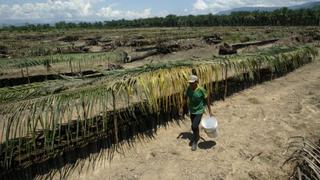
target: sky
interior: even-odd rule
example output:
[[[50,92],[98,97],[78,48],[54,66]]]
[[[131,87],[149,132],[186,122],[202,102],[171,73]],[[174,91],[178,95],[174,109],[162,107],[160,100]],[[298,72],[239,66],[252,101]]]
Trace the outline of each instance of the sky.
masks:
[[[254,6],[290,6],[315,1],[313,0],[0,0],[0,23],[9,24],[13,22],[50,23],[60,21],[96,21],[118,19],[131,19],[152,17],[159,16],[165,16],[169,14],[184,15],[195,14],[205,14],[210,13],[214,14],[221,11],[239,7]]]

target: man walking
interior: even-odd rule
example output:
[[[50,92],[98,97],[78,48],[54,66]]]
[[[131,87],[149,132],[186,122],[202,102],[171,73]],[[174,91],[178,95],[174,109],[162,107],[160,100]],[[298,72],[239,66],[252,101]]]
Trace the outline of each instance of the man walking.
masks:
[[[203,87],[199,86],[198,81],[198,77],[195,75],[191,75],[188,81],[189,85],[185,93],[186,100],[189,100],[188,107],[190,112],[190,116],[192,125],[191,126],[193,133],[192,146],[191,150],[194,151],[197,149],[199,139],[200,139],[199,129],[199,125],[201,121],[202,116],[205,111],[205,106],[207,105],[210,116],[212,116],[211,108],[210,107],[210,103],[207,92]]]

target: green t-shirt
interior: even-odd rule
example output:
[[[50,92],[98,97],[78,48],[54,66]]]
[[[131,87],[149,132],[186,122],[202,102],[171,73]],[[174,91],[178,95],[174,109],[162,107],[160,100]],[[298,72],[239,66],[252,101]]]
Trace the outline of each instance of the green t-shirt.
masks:
[[[186,94],[185,94],[189,99],[189,109],[191,114],[202,114],[205,112],[205,108],[206,102],[207,94],[206,90],[202,87],[199,86],[193,91],[190,86],[187,89]]]

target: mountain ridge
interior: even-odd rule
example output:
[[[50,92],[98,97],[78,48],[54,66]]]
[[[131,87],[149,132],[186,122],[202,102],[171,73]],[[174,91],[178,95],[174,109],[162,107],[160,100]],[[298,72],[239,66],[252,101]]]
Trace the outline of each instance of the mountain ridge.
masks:
[[[320,1],[313,1],[315,2],[310,2],[298,5],[290,6],[286,6],[268,7],[243,7],[235,8],[223,11],[216,13],[216,15],[229,15],[233,12],[238,12],[245,11],[249,12],[258,11],[265,11],[269,12],[272,11],[286,7],[289,9],[295,10],[300,9],[308,9],[313,8],[319,6],[320,6]]]

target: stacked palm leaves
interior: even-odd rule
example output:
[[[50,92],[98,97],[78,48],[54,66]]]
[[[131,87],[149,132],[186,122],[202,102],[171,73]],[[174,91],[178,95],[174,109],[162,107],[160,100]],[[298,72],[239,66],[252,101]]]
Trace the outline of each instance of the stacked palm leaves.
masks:
[[[57,70],[65,67],[68,71],[73,72],[79,72],[85,68],[94,68],[100,65],[105,65],[109,61],[113,61],[120,60],[121,57],[119,53],[115,52],[106,52],[102,53],[95,53],[73,54],[60,54],[44,56],[26,58],[10,59],[5,59],[0,61],[0,74],[9,74],[13,72],[22,72],[23,77],[29,71],[33,69],[38,70],[43,67],[47,70]],[[23,74],[24,70],[25,74]]]
[[[153,64],[131,69],[108,71],[101,71],[104,77],[91,80],[76,80],[65,85],[62,89],[41,94],[43,88],[50,89],[59,85],[62,81],[32,85],[0,89],[0,109],[2,122],[1,126],[2,130],[0,136],[1,144],[0,148],[1,168],[6,169],[24,164],[26,160],[36,156],[51,157],[62,151],[61,147],[77,146],[79,142],[108,134],[109,130],[114,131],[116,141],[118,141],[117,133],[119,125],[130,117],[135,118],[138,114],[155,115],[162,113],[169,113],[176,109],[183,107],[183,93],[187,86],[187,78],[192,72],[196,72],[204,86],[212,93],[218,88],[218,83],[214,83],[232,76],[243,78],[243,74],[249,73],[252,79],[262,69],[269,69],[273,71],[287,71],[309,62],[311,58],[317,54],[316,50],[306,46],[300,47],[278,47],[257,53],[224,57],[220,56],[207,59],[177,61],[165,64]],[[29,93],[21,93],[19,88],[24,91]]]

